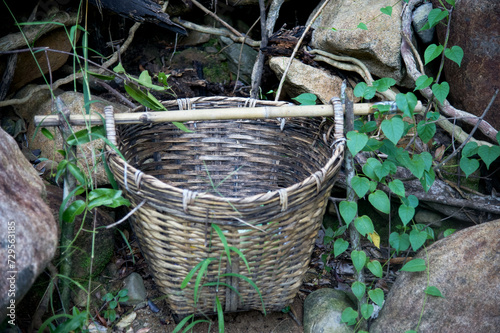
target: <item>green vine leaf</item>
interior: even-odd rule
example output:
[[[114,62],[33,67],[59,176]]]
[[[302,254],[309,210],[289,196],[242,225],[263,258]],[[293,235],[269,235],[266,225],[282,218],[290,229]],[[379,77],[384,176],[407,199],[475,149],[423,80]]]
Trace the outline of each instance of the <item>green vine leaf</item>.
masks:
[[[370,194],[368,198],[369,202],[377,209],[382,212],[386,214],[390,214],[390,202],[388,197],[385,192],[384,192],[380,190],[374,191],[376,192]]]
[[[425,291],[426,294],[433,296],[444,298],[444,297],[438,288],[434,286],[428,286]]]
[[[426,268],[425,260],[423,259],[417,258],[419,259],[414,259],[405,264],[401,269],[401,271],[416,272],[420,271],[424,271]]]
[[[392,16],[392,8],[393,10],[392,6],[388,6],[386,7],[380,8],[380,11],[385,14],[391,16]]]
[[[363,164],[362,170],[365,175],[372,179],[379,180],[376,176],[375,173],[375,169],[382,166],[382,165],[379,160],[371,157],[370,158],[369,157],[364,165]]]
[[[393,181],[389,182],[388,186],[393,193],[401,197],[405,197],[405,189],[404,185],[402,181],[398,179],[394,179]]]
[[[432,44],[428,46],[425,51],[424,54],[425,65],[436,58],[442,53],[444,48],[443,47],[442,45],[440,45]]]
[[[455,6],[456,1],[454,0],[446,0],[447,3],[453,6]]]
[[[396,84],[396,82],[394,79],[390,78],[382,78],[372,82],[373,87],[375,87],[377,91],[382,92],[383,92],[387,90],[392,86]]]
[[[405,166],[411,171],[413,175],[419,179],[422,177],[425,170],[425,163],[423,159],[420,155],[415,155],[411,160],[411,162],[406,165]]]
[[[428,21],[430,28],[431,28],[438,24],[440,21],[448,16],[448,12],[440,9],[439,8],[435,8],[430,11],[428,15]]]
[[[351,185],[354,190],[359,198],[363,198],[369,189],[370,187],[370,182],[367,178],[356,176],[354,176],[351,181]]]
[[[459,68],[461,66],[461,62],[464,56],[464,52],[462,48],[459,46],[453,46],[450,48],[445,49],[445,57],[458,64]]]
[[[361,22],[361,23],[358,24],[357,28],[364,30],[368,30],[368,29],[366,25],[367,24],[365,24]]]
[[[415,208],[412,207],[404,204],[401,204],[398,210],[398,214],[404,226],[406,226],[413,218],[415,214]]]
[[[417,97],[411,92],[409,92],[405,94],[400,93],[396,95],[396,103],[398,107],[398,109],[402,111],[404,115],[404,116],[408,117],[413,118],[413,113],[418,101]]]
[[[346,135],[347,139],[347,145],[352,155],[354,156],[362,150],[365,146],[368,141],[368,137],[366,134],[353,131],[349,131]]]
[[[413,250],[413,251],[417,251],[425,242],[427,239],[427,232],[423,231],[419,231],[415,229],[413,229],[410,233],[409,238],[411,246]]]
[[[342,312],[341,319],[342,322],[347,323],[347,325],[355,325],[358,316],[358,312],[353,309],[351,308],[353,307],[348,307]]]
[[[366,286],[364,283],[357,281],[356,281],[352,284],[351,288],[353,292],[353,293],[358,299],[359,301],[364,295],[366,290]]]
[[[341,238],[338,238],[334,243],[334,256],[336,257],[346,251],[350,243]]]
[[[417,197],[413,195],[409,195],[407,199],[408,201],[408,205],[414,208],[418,207],[419,203],[419,201]]]
[[[366,235],[374,232],[374,227],[370,217],[364,215],[360,217],[359,217],[354,220],[354,224],[356,228],[356,229],[362,236],[366,236]]]
[[[462,157],[470,157],[478,153],[478,146],[476,142],[468,142],[464,147],[462,151]]]
[[[363,268],[366,262],[366,255],[364,251],[357,251],[355,250],[351,252],[351,257],[353,264],[357,271],[361,271]]]
[[[434,136],[436,132],[436,124],[434,123],[428,123],[425,121],[420,121],[417,126],[417,132],[419,136],[422,140],[425,143],[429,142]]]
[[[382,307],[384,303],[384,293],[382,289],[378,288],[376,288],[376,289],[368,291],[368,295],[370,299],[380,307]]]
[[[465,174],[466,178],[473,173],[479,168],[479,161],[475,159],[471,159],[464,157],[462,157],[460,161],[460,167]]]
[[[500,132],[499,130],[496,136],[497,141],[500,145]]]
[[[416,81],[416,86],[414,90],[414,91],[419,90],[421,90],[428,87],[432,84],[433,80],[433,77],[429,77],[426,75],[421,75]]]
[[[373,275],[377,277],[382,278],[383,272],[381,264],[378,261],[374,260],[375,261],[370,261],[367,265],[367,267]]]
[[[317,97],[315,94],[309,93],[303,93],[292,99],[296,101],[301,105],[316,105]]]
[[[421,183],[423,188],[424,188],[425,192],[428,192],[435,180],[435,173],[433,169],[429,169],[424,172],[423,176],[420,180]]]
[[[358,207],[357,203],[354,201],[341,201],[339,205],[339,210],[342,217],[347,226],[352,222],[355,217],[357,213]]]
[[[496,146],[496,145],[490,147],[485,145],[483,145],[478,148],[478,153],[481,158],[486,165],[489,171],[489,167],[493,161],[495,161],[500,155],[500,146]]]
[[[368,303],[365,303],[361,305],[361,314],[365,320],[366,320],[372,316],[374,310],[374,306],[373,305]]]
[[[389,242],[390,244],[398,253],[402,251],[406,251],[408,249],[410,245],[409,238],[408,234],[404,233],[400,234],[396,232],[394,232],[390,234],[389,238]]]
[[[440,103],[443,103],[446,98],[448,95],[450,90],[449,85],[447,82],[443,82],[440,84],[436,83],[432,85],[432,91]]]
[[[385,135],[389,140],[395,144],[397,144],[401,138],[404,132],[404,124],[403,120],[399,117],[394,117],[390,119],[385,119],[381,124],[381,128]]]
[[[373,86],[369,86],[364,82],[360,82],[355,87],[353,92],[356,97],[358,97],[366,99],[370,99],[374,97],[376,92],[376,88]]]

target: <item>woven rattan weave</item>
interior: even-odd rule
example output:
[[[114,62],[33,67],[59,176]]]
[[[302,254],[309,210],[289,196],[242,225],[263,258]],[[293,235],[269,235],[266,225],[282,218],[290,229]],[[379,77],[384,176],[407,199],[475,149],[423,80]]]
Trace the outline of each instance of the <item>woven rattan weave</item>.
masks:
[[[222,284],[218,287],[202,287],[196,307],[193,300],[194,278],[186,289],[181,289],[181,283],[195,265],[207,258],[217,258],[210,265],[202,283],[217,281],[221,274],[230,272],[245,275],[255,283],[260,291],[267,311],[280,310],[291,302],[300,287],[303,275],[306,271],[332,186],[343,159],[344,145],[342,108],[337,105],[335,119],[287,119],[284,128],[280,131],[280,121],[275,119],[226,121],[222,120],[184,123],[192,132],[183,132],[171,123],[121,125],[116,128],[117,145],[126,162],[110,149],[108,156],[109,167],[134,208],[145,201],[132,217],[134,228],[157,285],[168,297],[168,302],[173,311],[180,315],[198,312],[213,313],[216,294],[226,311],[255,309],[262,310],[261,300],[254,288],[245,281],[234,277],[222,277],[220,281],[235,288],[239,295]],[[250,100],[241,98],[210,97],[170,102],[169,109],[186,109],[246,106],[280,106],[286,103]],[[211,225],[219,225],[229,244],[243,253],[251,269],[249,274],[243,260],[234,252],[229,266],[222,242]],[[107,138],[114,138],[114,124],[107,121]]]

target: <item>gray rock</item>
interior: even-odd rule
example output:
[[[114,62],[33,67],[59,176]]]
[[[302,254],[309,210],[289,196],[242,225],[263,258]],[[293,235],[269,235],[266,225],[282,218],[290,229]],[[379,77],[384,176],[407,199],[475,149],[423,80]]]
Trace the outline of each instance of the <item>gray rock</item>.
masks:
[[[34,124],[32,110],[24,110],[29,105],[19,107],[18,112],[25,117],[29,123],[27,135],[30,141],[30,149],[41,149],[41,157],[50,159],[60,163],[62,156],[54,151],[57,149],[62,149],[63,145],[63,141],[59,131],[53,128],[49,129],[54,135],[54,140],[50,140],[44,136]],[[90,164],[90,169],[96,166],[95,182],[99,186],[109,184],[108,178],[105,172],[103,163],[100,157],[95,159],[92,157],[99,154],[98,150],[104,147],[102,140],[94,140],[81,146],[77,151],[78,164],[84,173],[89,174],[86,161]],[[72,115],[85,113],[83,94],[76,92],[65,92],[59,96],[67,107],[70,109]],[[31,101],[30,103],[36,105],[40,105],[36,110],[38,115],[49,115],[53,113],[53,108],[55,104],[47,96],[39,95],[43,100],[37,102]],[[127,109],[124,106],[106,101],[101,101],[96,103],[91,103],[91,114],[99,113],[104,115],[104,107],[107,105],[112,105],[116,114]],[[81,126],[72,127],[75,132],[85,128]]]
[[[27,292],[39,274],[43,271],[54,255],[58,244],[58,226],[51,213],[49,208],[43,199],[46,195],[45,186],[35,170],[21,152],[13,138],[0,128],[0,250],[3,262],[0,271],[0,323],[9,313],[10,321],[12,311],[6,307],[15,307]]]
[[[439,214],[429,210],[423,209],[421,209],[416,213],[414,218],[416,223],[427,224],[432,224],[433,227],[440,227],[442,224],[442,216]]]
[[[371,333],[398,333],[416,329],[424,302],[428,277],[430,286],[436,286],[445,298],[431,296],[427,297],[418,332],[497,332],[500,325],[500,219],[465,229],[434,243],[426,251],[422,251],[415,257],[425,259],[430,269],[429,278],[426,272],[402,272],[392,287],[378,318],[370,329]]]
[[[340,96],[340,92],[342,81],[340,77],[331,75],[325,71],[305,64],[297,60],[293,60],[286,77],[284,89],[290,97],[295,97],[303,93],[311,93],[316,95],[321,103],[328,104],[331,98],[336,96]],[[270,59],[269,65],[279,78],[281,78],[289,60],[289,57],[274,57]],[[347,94],[350,99],[356,101],[360,100],[354,96],[351,88],[346,88]]]
[[[304,303],[304,319],[303,323],[304,329],[304,333],[347,333],[354,332],[354,328],[341,322],[341,315],[346,307],[355,307],[345,292],[328,288],[324,288],[315,291],[308,296]]]
[[[403,83],[404,75],[400,51],[401,43],[401,15],[403,1],[393,6],[392,15],[380,15],[380,9],[388,5],[386,0],[372,0],[368,4],[364,1],[340,0],[329,2],[313,25],[315,29],[313,34],[311,43],[313,47],[333,54],[350,56],[358,59],[364,63],[372,74],[379,77],[390,77],[396,80],[398,84]],[[368,30],[356,29],[360,22],[366,23]],[[338,30],[333,32],[332,27]]]
[[[146,291],[142,277],[138,273],[134,272],[124,279],[124,285],[123,289],[127,289],[129,298],[127,302],[124,302],[125,305],[135,305],[140,303],[146,300]]]
[[[243,50],[241,50],[241,44],[234,43],[230,38],[224,37],[220,37],[221,41],[225,46],[222,51],[228,59],[229,70],[236,75],[238,72],[238,63],[239,65],[239,79],[246,84],[251,84],[251,75],[256,58],[257,58],[258,52],[254,50],[254,49],[247,45],[243,45]],[[240,51],[241,53],[241,60],[240,57]]]
[[[435,27],[426,30],[420,31],[420,30],[428,21],[427,19],[428,15],[433,8],[432,3],[425,3],[414,10],[412,16],[412,23],[415,33],[420,37],[421,41],[425,44],[430,44],[434,37],[435,33]]]

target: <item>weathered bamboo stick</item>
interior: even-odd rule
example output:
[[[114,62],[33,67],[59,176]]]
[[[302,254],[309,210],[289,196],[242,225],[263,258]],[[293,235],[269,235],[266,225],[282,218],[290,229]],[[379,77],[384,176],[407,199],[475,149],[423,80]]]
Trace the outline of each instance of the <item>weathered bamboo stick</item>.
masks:
[[[333,109],[331,105],[312,105],[304,106],[290,105],[292,106],[270,107],[266,106],[260,107],[248,107],[201,109],[174,111],[123,113],[115,113],[115,121],[117,125],[122,124],[157,123],[158,122],[177,122],[211,120],[252,119],[287,118],[290,117],[316,117],[333,116]],[[68,122],[73,126],[85,126],[88,122],[92,125],[98,125],[102,124],[102,117],[96,114],[90,115],[72,115]],[[35,116],[34,120],[36,127],[40,125],[46,127],[60,125],[58,115],[51,115],[47,116]],[[359,103],[354,105],[354,115],[367,115],[377,111],[371,107],[375,106],[371,103]],[[422,105],[419,101],[414,111],[417,113],[424,111]]]

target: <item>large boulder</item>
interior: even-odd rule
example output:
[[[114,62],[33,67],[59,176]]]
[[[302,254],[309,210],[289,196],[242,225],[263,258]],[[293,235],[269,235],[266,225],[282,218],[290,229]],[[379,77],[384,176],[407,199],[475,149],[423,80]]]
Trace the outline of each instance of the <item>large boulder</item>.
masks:
[[[455,107],[476,115],[481,116],[491,99],[496,89],[500,88],[500,68],[499,64],[500,50],[500,43],[499,39],[500,31],[500,0],[463,0],[455,2],[457,7],[453,10],[449,35],[448,48],[456,45],[461,47],[465,53],[460,67],[449,59],[445,59],[444,70],[447,81],[450,85],[449,101]],[[500,98],[497,98],[485,118],[496,130],[500,129]],[[444,44],[446,33],[446,27],[438,25],[437,30],[440,43]],[[440,6],[440,1],[433,0],[434,7]]]
[[[45,193],[45,186],[35,170],[25,158],[14,139],[0,128],[0,253],[2,253],[2,267],[0,271],[0,323],[8,314],[10,319],[15,321],[16,306],[29,289],[36,278],[45,268],[54,255],[58,244],[58,225],[54,219],[49,208],[44,201]]]
[[[401,42],[401,23],[402,1],[392,7],[392,15],[381,14],[380,9],[388,5],[387,1],[383,0],[354,1],[348,0],[340,0],[338,1],[330,1],[323,10],[313,25],[315,29],[311,43],[313,47],[333,54],[349,56],[356,58],[363,62],[372,74],[379,77],[390,77],[396,80],[398,84],[404,83],[405,74],[400,52]],[[358,23],[365,23],[368,30],[357,29]],[[334,27],[337,31],[332,30]]]
[[[497,332],[500,324],[500,219],[465,229],[434,243],[426,251],[422,251],[415,257],[425,259],[430,270],[416,273],[402,272],[396,281],[387,297],[386,303],[380,313],[379,317],[370,329],[370,333],[398,333],[416,329],[420,320],[419,332],[439,332],[443,333],[468,332]],[[426,295],[425,291],[428,285],[437,287],[445,298]],[[422,306],[425,310],[421,314]]]

